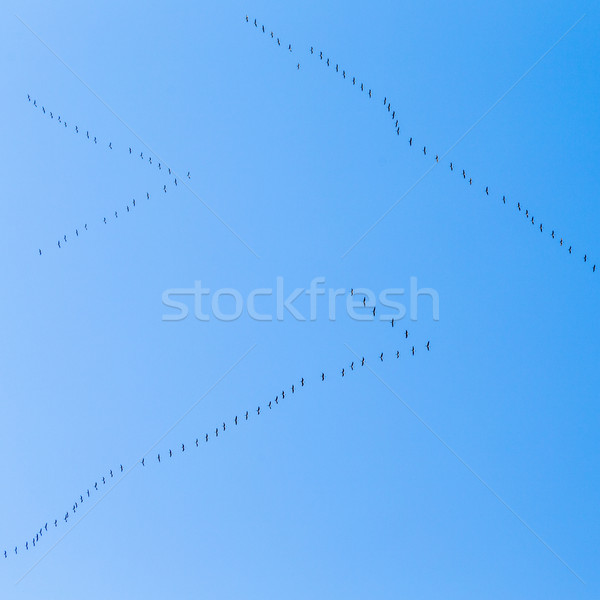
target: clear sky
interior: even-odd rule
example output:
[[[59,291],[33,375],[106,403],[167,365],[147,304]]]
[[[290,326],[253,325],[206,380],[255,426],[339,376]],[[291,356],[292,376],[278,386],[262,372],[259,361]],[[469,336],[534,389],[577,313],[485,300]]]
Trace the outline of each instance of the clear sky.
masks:
[[[4,598],[599,598],[599,332],[600,240],[599,174],[600,16],[596,5],[583,2],[349,2],[83,3],[5,1],[0,12],[2,218],[0,222],[2,269],[0,372],[0,597]],[[255,321],[245,312],[235,321],[197,320],[190,297],[188,319],[164,322],[163,291],[174,288],[234,288],[246,301],[252,290],[275,287],[281,276],[286,296],[322,276],[324,288],[409,289],[411,277],[439,294],[439,320],[433,320],[430,299],[419,299],[418,320],[356,322],[345,314],[343,296],[335,322],[327,317],[327,297],[318,296],[316,320]],[[470,131],[472,125],[564,35],[563,39]],[[258,312],[274,311],[274,296],[257,298]],[[32,549],[31,538],[48,521],[49,529]],[[295,306],[308,316],[310,298],[303,296]]]

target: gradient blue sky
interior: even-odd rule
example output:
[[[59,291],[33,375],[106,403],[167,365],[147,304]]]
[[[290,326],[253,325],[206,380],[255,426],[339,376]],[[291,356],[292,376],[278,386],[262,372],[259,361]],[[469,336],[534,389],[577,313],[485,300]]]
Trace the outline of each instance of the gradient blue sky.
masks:
[[[0,551],[7,547],[10,560],[0,559],[2,598],[535,598],[597,598],[600,594],[598,501],[599,277],[581,257],[600,263],[597,149],[600,143],[599,9],[587,3],[377,2],[130,3],[95,5],[8,1],[1,7],[0,40],[3,81],[0,162],[4,180],[0,240],[3,279],[0,373]],[[256,287],[274,287],[280,275],[289,291],[323,275],[327,287],[408,288],[411,276],[440,293],[440,320],[434,323],[427,300],[419,307],[419,321],[390,325],[326,319],[325,303],[317,321],[163,322],[162,290],[202,283],[209,288],[235,287],[245,296]],[[121,463],[128,469],[194,402],[203,400],[152,452],[146,468],[137,467],[16,586],[16,582],[67,530],[63,524],[26,553],[21,546],[45,521],[60,517],[86,489]],[[340,257],[522,74],[586,12],[585,17],[504,100],[345,258]],[[163,194],[164,174],[138,157],[152,154],[14,15],[18,15],[181,177],[191,170],[190,190],[172,185]],[[372,99],[336,74],[308,52],[311,45],[374,91]],[[265,404],[302,377],[308,385],[265,415]],[[338,376],[354,357],[345,344],[368,357],[371,369]],[[229,431],[196,451],[192,441],[225,420]],[[233,432],[232,417],[261,404],[263,412]],[[560,558],[547,549],[459,459],[457,454]],[[381,99],[389,97],[401,120],[398,138]],[[575,249],[572,256],[548,235],[553,228]],[[209,205],[258,255],[253,254],[197,198]],[[176,458],[157,466],[154,454],[177,450]],[[518,201],[536,217],[534,227],[514,207]],[[267,35],[245,22],[245,14],[265,25]],[[464,167],[475,182],[471,189],[459,173]],[[128,215],[124,208],[135,197],[138,207]],[[100,141],[96,146],[84,138],[86,129]],[[246,358],[215,384],[252,347]]]

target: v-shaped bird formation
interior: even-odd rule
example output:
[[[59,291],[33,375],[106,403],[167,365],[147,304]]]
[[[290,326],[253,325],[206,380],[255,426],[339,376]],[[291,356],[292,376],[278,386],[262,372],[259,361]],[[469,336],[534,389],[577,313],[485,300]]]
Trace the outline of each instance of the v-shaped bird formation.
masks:
[[[67,121],[57,113],[56,118],[53,111],[47,110],[45,106],[39,106],[36,99],[32,99],[31,94],[26,95],[33,108],[41,108],[41,114],[56,122],[61,129],[70,130],[76,135],[93,145],[102,148],[109,152],[114,151],[120,155],[134,157],[138,156],[137,150],[130,146],[114,144],[112,141],[100,140],[97,135],[91,134],[89,130],[85,130],[77,125],[73,125],[69,128]],[[121,209],[112,211],[100,220],[87,222],[67,234],[63,234],[57,241],[56,249],[62,249],[73,237],[78,238],[86,232],[90,226],[103,224],[107,225],[110,220],[119,219],[119,214],[126,215],[136,208],[139,199],[132,198],[130,202],[122,205]],[[143,149],[139,154],[139,158],[163,173],[169,184],[164,184],[162,190],[163,194],[167,194],[168,189],[175,189],[181,182],[171,168],[157,160],[153,160],[151,155],[144,156]],[[146,200],[150,200],[151,194],[146,190]],[[186,179],[191,179],[190,171],[187,171]],[[42,248],[38,248],[39,256],[43,254]]]

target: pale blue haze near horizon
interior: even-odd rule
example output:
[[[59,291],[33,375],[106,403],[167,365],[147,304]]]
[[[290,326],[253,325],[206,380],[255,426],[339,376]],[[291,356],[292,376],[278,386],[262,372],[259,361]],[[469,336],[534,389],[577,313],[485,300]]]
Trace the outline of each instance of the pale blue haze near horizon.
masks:
[[[0,163],[3,177],[0,247],[2,263],[0,374],[0,598],[34,598],[599,598],[599,333],[600,245],[599,169],[600,17],[597,5],[584,2],[400,2],[104,3],[5,1],[1,7],[0,40],[3,80]],[[328,318],[325,298],[314,322],[236,320],[163,322],[162,292],[169,288],[237,288],[245,298],[254,288],[273,288],[281,275],[287,293],[323,276],[326,288],[409,288],[411,276],[440,294],[440,320],[432,320],[429,300],[420,300],[418,320],[389,324]],[[60,520],[82,493],[121,464],[127,469],[200,398],[194,410],[75,527]],[[345,258],[341,257],[505,91],[585,13],[585,17]],[[150,148],[150,152],[15,16],[37,33]],[[168,184],[157,163],[161,158],[190,186]],[[341,374],[355,358],[348,347],[367,357],[369,367]],[[35,550],[23,546],[47,520],[50,526]],[[382,103],[386,95],[398,113],[400,137]],[[71,528],[70,533],[16,586],[17,581]],[[284,388],[287,397],[271,410],[266,407]],[[209,205],[255,254],[201,203]],[[225,420],[228,429],[214,440],[214,429]],[[232,417],[252,412],[236,429]],[[92,505],[87,499],[74,517],[80,518]],[[481,479],[528,525],[520,522]]]

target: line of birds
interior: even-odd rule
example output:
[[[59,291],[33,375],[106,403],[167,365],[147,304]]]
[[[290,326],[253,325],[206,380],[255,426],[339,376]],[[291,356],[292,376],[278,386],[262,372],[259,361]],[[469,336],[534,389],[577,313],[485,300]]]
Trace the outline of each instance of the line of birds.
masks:
[[[392,105],[388,97],[384,95],[383,102],[383,106],[390,115],[396,135],[400,137],[400,129],[399,120],[396,110]],[[328,57],[323,55],[323,51],[315,51],[314,47],[310,45],[310,55],[317,56],[328,67],[333,66],[333,61]],[[449,167],[451,172],[462,170],[463,179],[468,182],[471,187],[473,184],[473,180],[471,176],[467,177],[467,173],[465,169],[459,169],[453,162],[449,162]],[[569,245],[551,229],[551,239],[559,239],[560,246],[568,247],[569,254],[573,254],[573,246]],[[588,254],[584,253],[582,257],[584,263],[590,262],[592,273],[596,272],[596,264],[590,261]],[[533,214],[532,216],[526,208],[524,213],[527,220],[531,219],[531,224],[536,225]],[[408,138],[408,143],[410,147],[417,147],[412,136]],[[490,195],[489,185],[482,189],[486,196]],[[351,76],[352,84],[357,86],[357,80],[356,76]],[[518,212],[523,212],[521,206],[520,202],[517,202],[516,207]],[[427,157],[428,152],[426,144],[423,147],[423,155]],[[340,72],[339,63],[335,63],[335,74]],[[343,79],[347,78],[346,69],[341,69]],[[364,92],[366,88],[363,82],[360,82],[360,90]],[[538,223],[540,233],[544,231],[542,222]],[[368,88],[368,95],[370,99],[373,94],[372,89]],[[440,158],[438,154],[435,154],[435,162],[439,163]],[[502,203],[506,205],[506,196],[502,195]],[[255,18],[254,24],[257,28],[257,22]],[[265,32],[264,24],[261,31]],[[245,22],[249,22],[248,15]],[[298,62],[297,69],[301,68]],[[291,52],[291,43],[289,46]],[[429,152],[430,156],[434,154]],[[270,36],[273,37],[272,31]]]
[[[17,555],[21,552],[36,548],[44,534],[48,534],[48,529],[56,528],[60,525],[66,525],[88,499],[92,501],[99,491],[107,490],[111,481],[115,482],[124,472],[124,467],[121,463],[116,472],[111,469],[83,493],[78,496],[73,503],[70,511],[66,511],[63,517],[54,519],[46,522],[28,539],[20,546],[16,545],[12,551],[4,549],[3,554],[4,558]],[[229,427],[233,424],[234,428],[244,421],[248,421],[252,413],[258,416],[266,410],[271,410],[287,397],[285,388],[264,406],[258,405],[256,409],[246,410],[239,415],[235,415],[229,423]],[[224,420],[220,425],[216,426],[213,433],[206,432],[189,444],[181,443],[178,447],[180,452],[185,452],[187,447],[199,447],[201,443],[206,443],[212,438],[217,438],[228,429],[228,423]],[[337,372],[338,376],[343,378],[360,366],[364,367],[367,359],[363,356],[360,360],[352,361]],[[148,461],[153,459],[160,465],[166,457],[171,458],[177,453],[170,447],[167,453],[159,453],[154,457],[144,456],[138,461],[144,468]],[[288,392],[292,394],[310,382],[302,376],[298,381],[289,387]],[[329,376],[322,370],[319,376],[315,377],[316,381],[325,382]],[[408,351],[409,356],[415,356],[416,349],[413,344]],[[402,353],[398,349],[392,354],[392,358],[399,359]],[[382,351],[377,358],[375,363],[384,361],[384,354]],[[423,346],[428,352],[431,348],[430,340]],[[405,330],[405,339],[409,338],[409,331]]]
[[[153,163],[151,156],[147,156],[149,165],[156,164],[158,169],[173,177],[173,183],[177,188],[178,184],[177,178],[173,173],[171,168],[167,166],[163,169],[161,162],[156,161]],[[98,137],[90,134],[89,130],[86,130],[85,138],[91,141],[95,144],[98,144]],[[43,115],[48,115],[50,119],[54,119],[54,112],[46,110],[45,106],[41,106],[41,111]],[[75,237],[79,237],[80,233],[88,230],[88,224],[84,223],[83,229],[76,228],[74,231]],[[57,241],[57,248],[61,249],[68,239],[65,233],[62,238]],[[125,204],[125,212],[129,213],[131,209],[136,207],[136,200],[132,199],[131,208],[129,204]],[[37,100],[32,98],[30,94],[27,94],[27,98],[34,108],[38,108]],[[61,115],[57,115],[56,122],[64,125],[64,129],[68,127],[67,122],[61,119]],[[102,144],[108,150],[114,150],[114,148],[111,140],[108,144]],[[128,154],[132,156],[136,155],[138,151],[134,151],[130,145],[128,148]],[[74,125],[74,131],[77,135],[84,130],[80,130],[78,125]],[[114,212],[114,219],[118,218],[119,213],[116,209]],[[163,184],[163,192],[167,194],[167,185]],[[144,154],[142,150],[139,157],[144,161]],[[150,193],[146,191],[146,198],[150,200]],[[187,171],[187,178],[191,179],[190,171]],[[102,223],[107,224],[107,219],[105,216]],[[42,254],[42,250],[40,247],[38,250],[40,257]]]
[[[276,42],[278,46],[281,46],[281,41],[279,37],[275,36],[274,32],[270,30],[270,37]],[[288,43],[288,51],[292,54],[292,45]],[[245,18],[246,23],[250,23],[249,15],[246,15]],[[254,25],[258,30],[258,24],[256,19],[254,19]],[[263,33],[266,33],[265,27],[263,24],[261,27]],[[300,70],[300,64],[298,61],[297,65],[297,69]],[[285,43],[284,46],[285,48]]]

